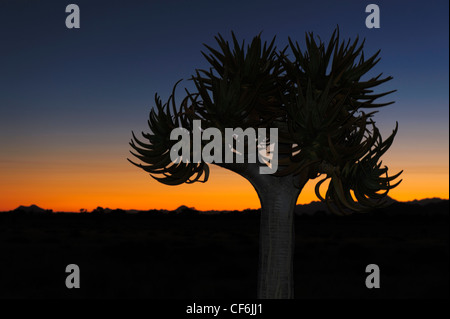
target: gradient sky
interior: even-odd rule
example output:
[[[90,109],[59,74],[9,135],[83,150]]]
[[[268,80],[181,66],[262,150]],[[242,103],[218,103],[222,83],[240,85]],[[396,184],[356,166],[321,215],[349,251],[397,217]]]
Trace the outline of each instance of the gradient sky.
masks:
[[[284,1],[232,1],[46,1],[2,0],[0,4],[0,211],[11,210],[18,206],[35,204],[56,211],[78,211],[81,207],[90,210],[98,206],[129,209],[173,209],[184,204],[201,210],[259,208],[259,201],[249,182],[235,174],[214,166],[209,182],[172,187],[161,184],[127,162],[131,132],[147,131],[146,123],[155,91],[166,101],[176,80],[189,78],[196,68],[208,67],[202,55],[203,43],[215,46],[214,36],[221,32],[228,40],[233,29],[239,39],[248,41],[262,30],[263,39],[270,40],[276,34],[278,47],[285,47],[289,36],[303,45],[305,32],[312,31],[326,41],[338,24],[343,38],[366,38],[365,52],[367,57],[381,48],[381,60],[370,75],[392,75],[395,79],[379,87],[380,91],[399,90],[389,97],[397,103],[380,110],[375,119],[384,137],[388,137],[398,120],[399,130],[396,140],[384,158],[392,174],[404,168],[403,183],[390,193],[391,197],[402,201],[432,197],[449,198],[449,1]],[[71,3],[79,4],[81,12],[81,28],[68,30],[65,26],[65,6]],[[365,6],[371,3],[379,4],[381,12],[381,29],[365,28]],[[308,203],[316,198],[313,192],[314,181],[310,181],[300,196],[299,203]],[[192,88],[192,83],[184,80],[179,87]]]

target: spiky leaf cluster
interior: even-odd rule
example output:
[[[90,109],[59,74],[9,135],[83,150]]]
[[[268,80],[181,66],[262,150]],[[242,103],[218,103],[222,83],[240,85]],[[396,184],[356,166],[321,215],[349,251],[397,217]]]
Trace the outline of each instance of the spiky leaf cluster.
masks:
[[[274,45],[275,38],[268,44],[263,44],[259,35],[245,48],[245,43],[239,44],[233,32],[232,34],[233,48],[220,34],[215,38],[219,46],[219,51],[205,44],[210,53],[201,52],[211,66],[210,70],[196,70],[196,75],[192,77],[198,92],[195,95],[197,99],[192,99],[191,108],[195,110],[198,117],[202,119],[205,127],[213,126],[219,129],[241,127],[241,128],[266,126],[276,118],[284,113],[277,98],[280,89],[278,81],[283,70]]]
[[[299,44],[289,39],[289,46],[278,52],[274,44],[275,38],[268,44],[262,42],[259,35],[245,48],[232,33],[232,46],[219,35],[216,39],[219,49],[206,46],[210,53],[201,52],[212,67],[208,70],[197,70],[192,78],[197,91],[193,93],[188,92],[180,106],[176,108],[173,92],[165,106],[156,98],[156,111],[152,110],[149,123],[152,133],[143,135],[150,143],[142,143],[133,135],[135,141],[130,144],[138,154],[133,154],[148,165],[135,164],[154,175],[161,182],[172,185],[198,181],[204,173],[206,182],[209,172],[207,163],[171,164],[169,152],[176,141],[169,140],[170,132],[174,127],[183,127],[192,132],[193,119],[201,119],[203,128],[216,127],[223,132],[225,128],[240,128],[278,127],[280,140],[278,176],[298,175],[306,170],[310,180],[323,174],[327,176],[316,184],[316,193],[319,198],[327,202],[334,211],[343,212],[347,209],[359,211],[381,204],[388,191],[399,184],[389,184],[401,174],[387,176],[387,167],[382,167],[380,159],[392,143],[397,131],[397,126],[389,138],[383,141],[373,119],[374,111],[367,113],[365,109],[378,108],[392,103],[375,103],[376,100],[395,91],[376,94],[372,90],[393,77],[381,78],[381,74],[367,80],[361,80],[378,62],[379,51],[366,60],[362,51],[364,42],[358,45],[358,39],[341,43],[337,29],[326,46],[321,40],[315,41],[313,34],[307,34],[305,51],[301,50]],[[321,196],[320,189],[326,179],[331,179],[325,196]],[[292,51],[290,56],[286,53],[288,48]]]
[[[197,163],[180,161],[179,163],[173,163],[170,157],[170,150],[177,141],[170,139],[170,134],[172,130],[178,127],[183,127],[192,132],[192,121],[185,115],[179,112],[175,104],[175,89],[180,80],[175,85],[171,95],[166,103],[162,104],[161,99],[155,94],[155,101],[156,109],[151,110],[148,123],[151,133],[142,133],[142,137],[148,141],[148,143],[140,141],[133,132],[133,140],[129,143],[133,149],[130,153],[147,165],[138,164],[128,159],[134,165],[149,173],[156,180],[167,185],[178,185],[184,183],[193,183],[197,181],[206,182],[209,176],[209,168],[207,164],[203,162]],[[183,103],[187,103],[187,98],[185,98]],[[172,112],[170,108],[172,105]]]
[[[316,194],[321,199],[334,204],[333,210],[344,212],[344,208],[359,210],[382,204],[382,199],[386,197],[388,191],[399,184],[390,186],[390,182],[401,174],[387,178],[387,167],[381,168],[379,159],[392,143],[397,131],[397,126],[392,134],[384,143],[372,117],[376,112],[365,113],[364,109],[382,107],[393,103],[374,103],[374,101],[395,91],[373,94],[373,88],[393,78],[391,77],[381,78],[381,74],[368,80],[360,79],[379,62],[379,51],[365,61],[362,50],[364,42],[358,46],[358,38],[352,43],[339,42],[339,33],[336,29],[327,45],[321,41],[316,42],[312,33],[306,36],[306,49],[302,51],[298,43],[293,43],[289,38],[289,43],[294,59],[289,59],[287,55],[281,54],[284,71],[284,90],[282,98],[288,115],[287,120],[288,133],[282,137],[294,145],[291,149],[282,149],[282,153],[290,155],[288,160],[283,159],[284,169],[276,173],[281,176],[288,174],[298,174],[307,168],[310,178],[314,178],[321,174],[328,174],[326,179],[331,178],[325,198],[321,196],[319,189],[324,180],[317,184]]]

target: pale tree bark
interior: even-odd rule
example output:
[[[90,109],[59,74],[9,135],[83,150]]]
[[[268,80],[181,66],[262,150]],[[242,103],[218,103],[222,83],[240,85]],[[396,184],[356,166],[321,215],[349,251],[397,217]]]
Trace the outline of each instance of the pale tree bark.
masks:
[[[300,190],[293,185],[292,180],[290,184],[283,177],[272,177],[272,188],[266,188],[258,191],[261,203],[261,218],[260,223],[258,280],[257,297],[261,299],[289,299],[294,297],[293,261],[295,240],[294,219],[294,209]]]
[[[299,175],[295,176],[290,175],[281,177],[270,175],[259,175],[258,165],[240,164],[226,164],[222,166],[240,174],[251,182],[258,194],[261,204],[260,234],[259,243],[259,260],[257,294],[258,299],[289,299],[294,298],[294,286],[293,261],[295,244],[294,211],[297,199],[307,179]]]

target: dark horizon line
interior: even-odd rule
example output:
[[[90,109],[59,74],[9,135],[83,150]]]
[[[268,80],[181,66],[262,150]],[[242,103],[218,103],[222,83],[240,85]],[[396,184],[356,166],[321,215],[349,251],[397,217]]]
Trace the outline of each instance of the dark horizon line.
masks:
[[[186,205],[181,205],[174,209],[159,209],[155,208],[143,209],[133,209],[113,208],[98,206],[89,212],[86,208],[82,211],[83,208],[79,209],[79,211],[55,211],[52,209],[45,209],[35,204],[28,205],[30,206],[21,205],[14,209],[5,211],[0,211],[0,213],[4,213],[27,209],[34,207],[41,210],[46,212],[61,213],[84,213],[93,212],[97,210],[120,211],[128,212],[129,211],[142,212],[153,211],[151,210],[160,211],[165,211],[169,212],[176,211],[182,209],[187,209],[194,210],[198,212],[240,212],[248,210],[259,210],[262,208],[247,208],[239,210],[237,209],[229,209],[215,210],[217,209],[201,210],[197,209],[194,207],[190,207]],[[416,199],[408,201],[399,201],[389,197],[392,203],[402,203],[406,204],[417,203],[428,201],[448,201],[448,198],[432,197],[430,198]],[[312,201],[307,204],[296,204],[296,206],[308,206],[314,204],[326,204],[319,201]]]

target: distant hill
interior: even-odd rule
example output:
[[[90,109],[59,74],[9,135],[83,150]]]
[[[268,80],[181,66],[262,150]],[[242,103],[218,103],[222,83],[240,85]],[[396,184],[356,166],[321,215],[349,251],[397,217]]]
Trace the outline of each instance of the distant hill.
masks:
[[[428,199],[416,200],[415,200],[407,202],[405,203],[412,204],[417,204],[422,206],[434,203],[438,203],[443,201],[442,199],[438,198],[426,198]]]
[[[24,206],[22,205],[13,210],[15,212],[20,212],[30,214],[36,214],[49,212],[51,211],[42,208],[34,204],[30,206]]]
[[[438,198],[433,198],[420,200],[416,200],[404,202],[397,201],[391,198],[387,199],[388,206],[384,208],[378,209],[374,213],[383,213],[389,215],[394,215],[398,216],[405,215],[430,215],[442,214],[440,215],[448,214],[449,201]],[[295,209],[295,215],[308,215],[310,216],[319,214],[320,215],[333,215],[328,209],[326,203],[315,201],[309,204],[297,205]]]
[[[389,215],[409,215],[448,214],[449,201],[438,198],[430,198],[405,202],[400,202],[388,197],[388,203],[391,205],[377,211]],[[188,207],[183,205],[174,210],[158,210],[154,209],[144,210],[138,210],[134,209],[126,210],[97,207],[90,213],[103,214],[125,214],[158,213],[168,214],[172,213],[178,215],[194,215],[199,214],[204,215],[227,214],[252,213],[258,213],[259,209],[248,209],[240,211],[234,210],[219,210],[199,211],[192,207]],[[295,214],[301,216],[309,216],[332,215],[325,203],[318,201],[314,201],[308,204],[300,204],[295,206]],[[33,214],[49,213],[53,210],[44,209],[34,204],[30,206],[20,206],[10,212],[18,213]]]
[[[295,214],[300,215],[310,215],[318,213],[316,212],[321,212],[325,214],[332,214],[329,210],[326,203],[319,201],[314,201],[308,204],[302,204],[296,205],[295,212]],[[385,203],[392,205],[392,204],[397,203],[397,201],[389,197],[385,200],[387,202]]]

